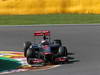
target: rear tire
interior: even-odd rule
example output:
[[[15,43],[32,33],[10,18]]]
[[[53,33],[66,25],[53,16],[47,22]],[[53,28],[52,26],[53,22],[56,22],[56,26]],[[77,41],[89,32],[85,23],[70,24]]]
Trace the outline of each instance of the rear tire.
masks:
[[[24,55],[26,58],[26,53],[28,48],[29,48],[32,43],[29,41],[28,41],[24,43]]]
[[[57,39],[55,41],[54,39],[54,44],[61,46],[62,46],[62,44],[61,40]]]

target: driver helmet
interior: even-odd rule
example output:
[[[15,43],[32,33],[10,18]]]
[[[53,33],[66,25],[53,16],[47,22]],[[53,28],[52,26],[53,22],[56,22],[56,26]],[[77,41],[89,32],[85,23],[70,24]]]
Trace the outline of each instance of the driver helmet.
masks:
[[[42,40],[41,43],[41,45],[49,45],[49,42],[46,40]]]

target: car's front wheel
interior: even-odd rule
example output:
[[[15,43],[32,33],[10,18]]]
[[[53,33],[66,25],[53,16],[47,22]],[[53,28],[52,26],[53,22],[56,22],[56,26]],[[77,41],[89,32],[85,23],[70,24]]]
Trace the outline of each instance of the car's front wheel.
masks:
[[[60,47],[58,51],[58,55],[65,56],[67,57],[68,56],[68,52],[66,47],[65,46],[61,46],[63,47]]]
[[[67,48],[64,46],[60,46],[62,47],[59,47],[58,51],[55,55],[55,57],[67,57],[68,55]]]
[[[28,41],[24,43],[24,55],[26,58],[26,53],[28,49],[32,43],[29,41]]]

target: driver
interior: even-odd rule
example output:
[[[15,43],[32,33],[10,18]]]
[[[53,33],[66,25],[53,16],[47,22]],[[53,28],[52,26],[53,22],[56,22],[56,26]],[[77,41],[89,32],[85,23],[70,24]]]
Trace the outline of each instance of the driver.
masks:
[[[42,40],[41,43],[41,45],[49,45],[49,42],[46,40]]]

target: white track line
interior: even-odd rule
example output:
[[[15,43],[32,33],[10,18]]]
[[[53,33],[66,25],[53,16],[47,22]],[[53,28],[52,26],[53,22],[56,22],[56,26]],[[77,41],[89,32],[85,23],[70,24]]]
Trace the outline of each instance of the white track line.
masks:
[[[100,24],[34,24],[32,25],[0,25],[0,27],[27,27],[36,26],[34,27],[39,26],[100,26]]]

